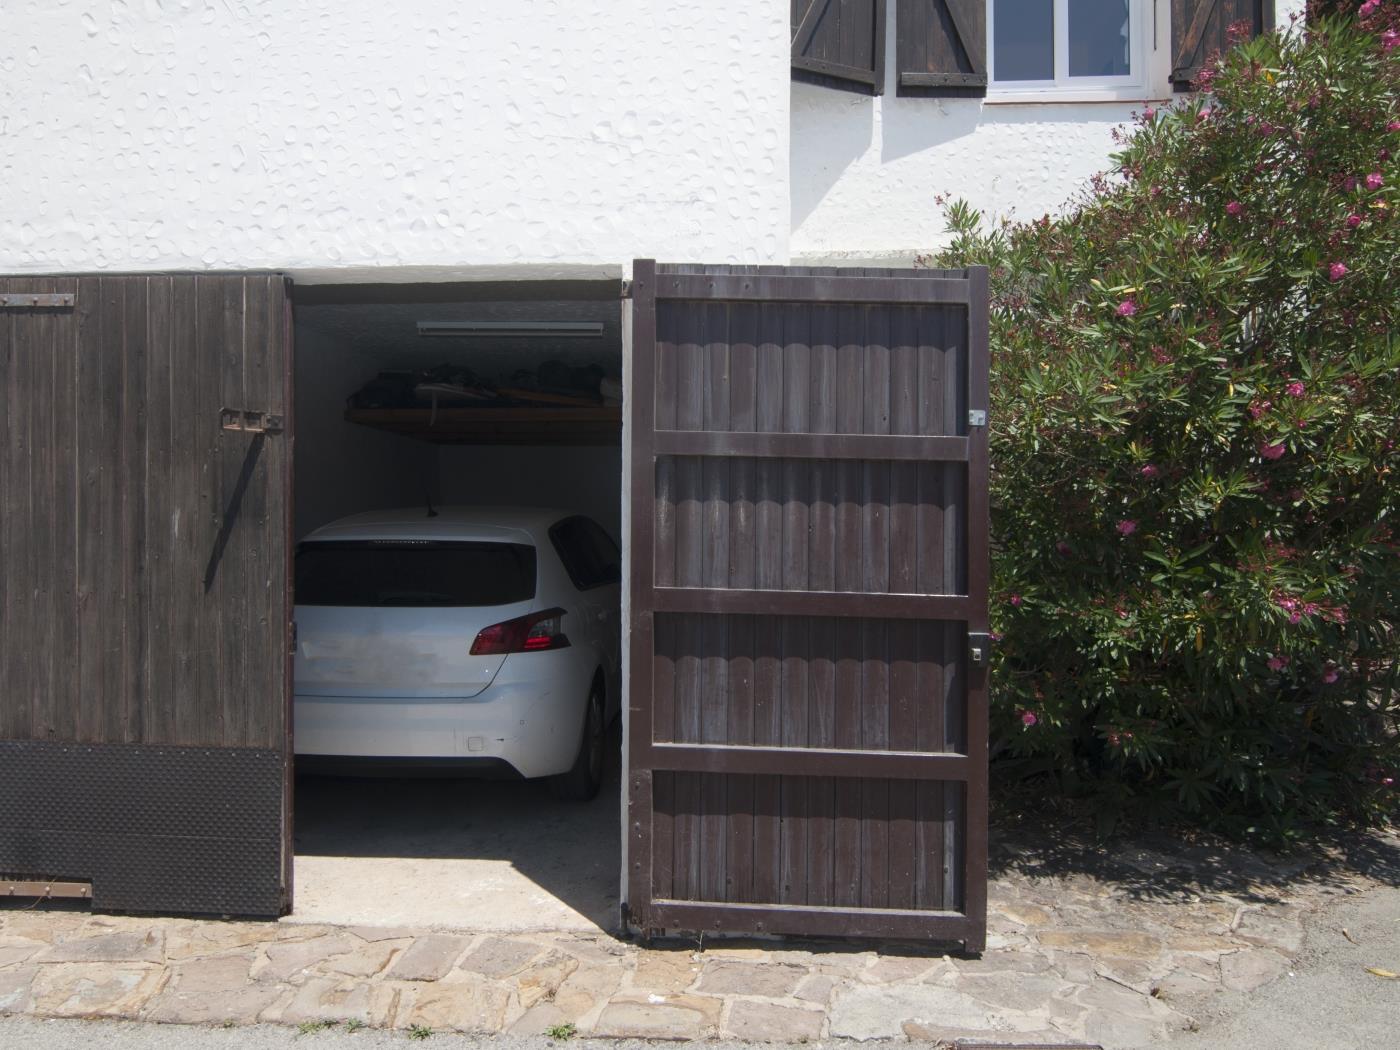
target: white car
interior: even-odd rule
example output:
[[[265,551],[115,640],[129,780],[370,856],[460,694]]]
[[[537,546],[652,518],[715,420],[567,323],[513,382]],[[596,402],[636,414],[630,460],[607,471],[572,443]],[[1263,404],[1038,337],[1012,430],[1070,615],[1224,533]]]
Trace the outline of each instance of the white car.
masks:
[[[604,529],[583,515],[530,508],[421,508],[354,515],[319,528],[299,543],[296,553],[294,747],[301,769],[426,771],[550,778],[562,797],[584,799],[596,796],[601,778],[607,726],[620,709],[619,549]]]

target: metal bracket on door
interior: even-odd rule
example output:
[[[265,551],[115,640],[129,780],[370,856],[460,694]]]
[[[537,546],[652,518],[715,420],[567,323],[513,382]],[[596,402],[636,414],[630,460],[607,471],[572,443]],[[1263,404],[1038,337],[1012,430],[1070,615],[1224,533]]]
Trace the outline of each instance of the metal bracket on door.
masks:
[[[15,309],[54,308],[73,307],[76,295],[68,293],[0,293],[0,308]]]
[[[973,666],[984,667],[988,665],[990,658],[990,652],[991,638],[989,633],[983,632],[968,632],[969,656]]]
[[[253,434],[274,434],[281,433],[283,428],[283,417],[262,412],[224,408],[220,414],[220,423],[223,430]]]

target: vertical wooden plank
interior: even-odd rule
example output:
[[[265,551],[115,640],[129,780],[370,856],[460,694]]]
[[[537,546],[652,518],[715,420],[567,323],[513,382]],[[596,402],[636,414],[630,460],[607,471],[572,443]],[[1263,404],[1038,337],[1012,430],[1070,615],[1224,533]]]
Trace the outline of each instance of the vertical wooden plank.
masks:
[[[150,613],[154,600],[147,575],[144,502],[150,483],[147,473],[147,440],[148,410],[145,398],[149,332],[147,326],[149,306],[148,277],[122,277],[123,318],[118,427],[120,451],[116,560],[123,591],[120,605],[121,731],[120,740],[137,743],[145,738],[144,719],[150,676],[147,662]]]
[[[72,310],[43,312],[34,317],[34,409],[31,419],[31,445],[33,449],[32,514],[35,549],[33,562],[40,574],[32,620],[44,633],[32,648],[20,649],[34,676],[28,692],[30,739],[51,739],[58,709],[71,710],[76,702],[73,659],[75,642],[72,510],[75,472],[72,456],[74,423],[72,369],[75,324]],[[47,291],[75,293],[78,282],[72,279],[46,279],[41,283]],[[6,640],[18,636],[5,632]]]
[[[782,463],[764,458],[753,465],[754,517],[753,586],[775,590],[783,585],[784,516],[781,502],[783,471]],[[757,617],[753,625],[753,701],[754,743],[781,746],[784,738],[782,627],[773,617]],[[790,898],[784,892],[783,780],[775,775],[754,778],[754,861],[753,900],[774,903]],[[754,429],[765,433],[783,430],[785,333],[784,320],[788,311],[782,304],[764,302],[758,306],[754,422]]]
[[[245,691],[250,634],[247,577],[237,555],[250,541],[247,498],[267,438],[262,436],[219,431],[218,440],[221,478],[216,494],[218,530],[211,553],[220,635],[217,686],[221,709],[222,741],[231,747],[245,744],[247,698]],[[219,308],[219,407],[249,408],[251,404],[247,395],[245,361],[247,350],[244,327],[247,286],[245,278],[218,277],[221,302]],[[209,426],[218,427],[216,410]]]
[[[76,504],[77,550],[76,598],[78,611],[78,687],[75,706],[56,726],[58,738],[85,741],[100,739],[103,733],[102,706],[104,699],[103,656],[105,648],[101,602],[105,579],[102,570],[102,480],[108,443],[104,433],[104,418],[109,410],[102,396],[102,362],[105,351],[102,320],[103,280],[95,277],[80,281],[77,303],[78,348],[75,399],[78,406],[77,455],[79,473]]]
[[[211,721],[206,680],[202,681],[204,618],[204,585],[210,532],[206,524],[208,512],[209,428],[200,428],[201,410],[208,410],[212,400],[204,389],[207,371],[199,335],[200,284],[209,279],[198,277],[172,284],[170,369],[172,464],[169,480],[171,503],[168,537],[171,553],[172,680],[174,743],[190,743],[207,739]]]
[[[37,739],[61,739],[64,730],[73,731],[80,702],[80,636],[78,499],[82,481],[79,453],[79,420],[84,409],[79,400],[78,362],[83,350],[77,308],[60,322],[54,339],[52,437],[56,452],[54,501],[51,510],[51,527],[56,540],[56,563],[54,567],[54,591],[58,598],[58,614],[54,627],[50,685],[42,705],[34,710]],[[82,296],[82,281],[72,279],[63,290]]]
[[[174,286],[171,277],[152,277],[149,282],[147,363],[145,372],[144,395],[147,416],[145,469],[148,479],[143,496],[143,533],[148,584],[144,592],[146,691],[142,720],[144,739],[157,742],[175,740],[175,708],[179,701],[174,686],[174,649],[175,625],[172,621],[175,582],[173,566],[176,544],[172,529],[175,470],[174,425],[176,408],[172,380]]]
[[[683,899],[685,893],[677,888],[674,876],[677,846],[674,831],[675,807],[675,774],[668,771],[656,771],[653,775],[653,803],[651,813],[651,857],[630,859],[633,866],[647,864],[650,868],[649,895],[659,898]],[[634,807],[628,818],[636,821],[640,817]]]
[[[28,545],[33,526],[30,511],[30,459],[28,422],[31,412],[32,370],[36,347],[32,316],[20,316],[20,312],[0,309],[0,393],[5,411],[0,428],[6,446],[0,452],[0,546],[5,558],[4,572],[0,576],[0,627],[5,644],[0,655],[0,690],[0,739],[30,739],[33,724],[30,700],[35,686],[33,671],[20,655],[37,641],[32,633],[30,606],[30,568],[34,562]],[[35,290],[18,279],[6,279],[4,291],[23,292]]]
[[[234,467],[224,445],[231,449],[236,439],[230,434],[226,442],[218,421],[224,398],[225,353],[224,278],[200,277],[196,281],[195,397],[187,409],[192,412],[191,429],[195,440],[196,500],[197,514],[192,537],[198,560],[196,607],[198,638],[194,651],[198,723],[191,743],[215,743],[227,739],[228,731],[222,686],[223,630],[232,617],[221,599],[221,563],[217,555],[228,487],[225,471]]]
[[[807,746],[809,742],[808,719],[810,670],[808,658],[810,651],[809,623],[799,618],[786,616],[779,621],[781,643],[782,745],[790,747]],[[781,903],[805,904],[808,900],[808,882],[807,873],[809,841],[807,786],[804,777],[783,777],[781,784]]]
[[[280,719],[276,717],[280,690],[268,671],[281,669],[283,642],[282,618],[274,600],[280,580],[282,545],[275,542],[276,494],[281,488],[280,458],[288,438],[282,435],[253,439],[259,446],[240,511],[243,545],[239,552],[246,566],[244,584],[250,629],[244,660],[245,702],[240,737],[249,746],[272,747],[281,735]],[[280,398],[274,385],[280,382],[281,333],[272,332],[273,297],[281,294],[280,279],[268,275],[243,279],[245,308],[242,323],[244,354],[245,396],[251,409],[277,414]]]

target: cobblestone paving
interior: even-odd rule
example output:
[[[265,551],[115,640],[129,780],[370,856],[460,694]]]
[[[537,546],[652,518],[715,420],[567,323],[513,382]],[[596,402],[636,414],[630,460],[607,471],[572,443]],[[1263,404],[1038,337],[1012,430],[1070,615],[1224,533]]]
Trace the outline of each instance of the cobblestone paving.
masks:
[[[994,855],[989,948],[979,959],[887,946],[717,941],[660,944],[646,948],[598,933],[504,935],[449,931],[120,917],[56,910],[0,910],[0,1012],[63,1017],[118,1017],[190,1024],[359,1020],[371,1026],[533,1034],[570,1022],[581,1035],[672,1039],[713,1037],[790,1042],[835,1038],[906,1038],[923,1041],[1014,1036],[1017,1042],[1088,1040],[1112,1048],[1139,1045],[1192,1025],[1192,1008],[1214,995],[1256,989],[1284,975],[1304,944],[1304,918],[1333,898],[1370,884],[1346,864],[1331,865],[1322,877],[1302,862],[1282,866],[1248,854],[1138,848],[1094,857],[1078,848],[1032,843]]]

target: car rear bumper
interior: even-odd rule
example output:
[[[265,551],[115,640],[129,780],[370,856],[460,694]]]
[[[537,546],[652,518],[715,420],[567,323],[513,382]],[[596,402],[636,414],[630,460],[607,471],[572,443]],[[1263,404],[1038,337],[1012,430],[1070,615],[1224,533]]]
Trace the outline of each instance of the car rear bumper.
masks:
[[[527,779],[566,772],[573,764],[581,737],[589,683],[595,666],[590,656],[578,648],[508,656],[491,686],[471,698],[453,699],[402,697],[378,698],[296,695],[294,699],[294,752],[323,766],[335,758],[462,760],[485,769],[503,763]]]

